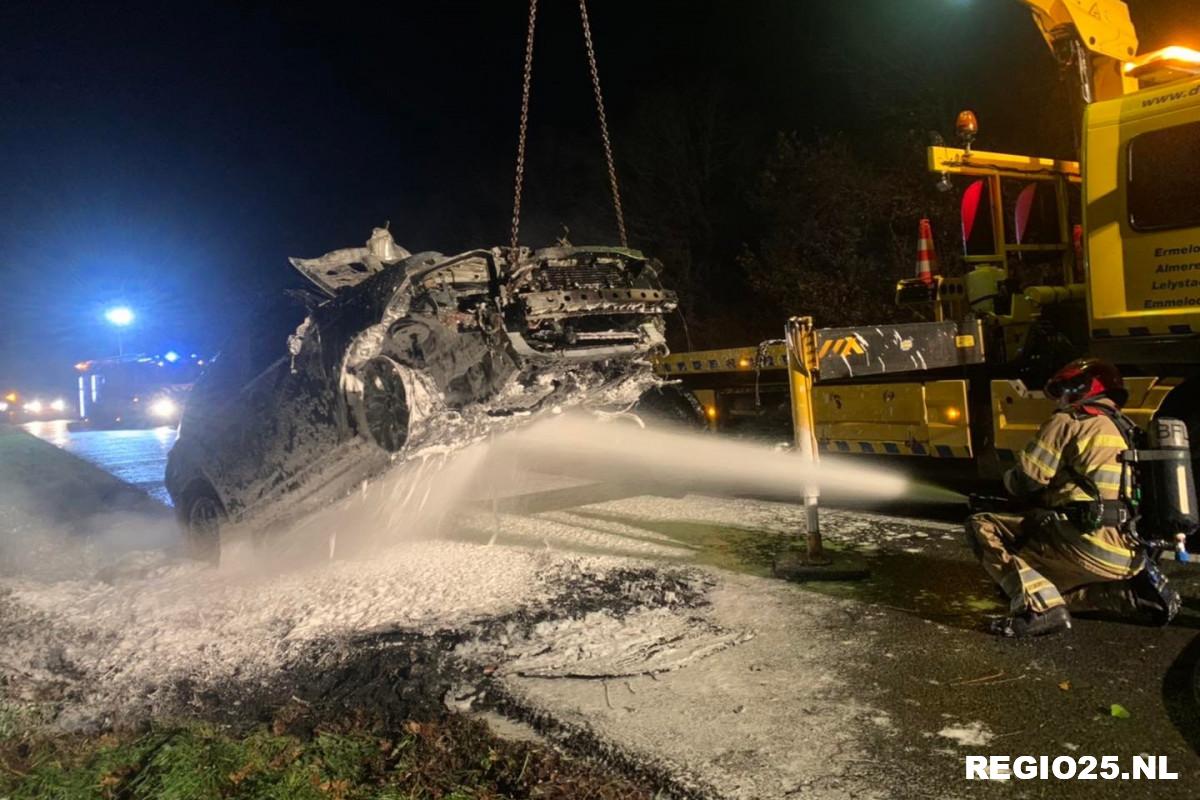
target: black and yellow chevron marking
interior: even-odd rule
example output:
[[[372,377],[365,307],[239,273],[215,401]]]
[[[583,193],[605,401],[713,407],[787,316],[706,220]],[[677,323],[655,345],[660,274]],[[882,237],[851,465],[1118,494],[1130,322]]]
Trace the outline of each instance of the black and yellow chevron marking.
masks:
[[[837,356],[846,357],[854,355],[865,355],[865,351],[857,337],[853,336],[847,336],[842,338],[825,340],[822,345],[818,354],[818,359],[823,359],[831,352]]]
[[[928,445],[917,442],[834,440],[820,440],[819,445],[820,451],[832,454],[886,454],[919,456],[939,458],[972,458],[970,449],[964,446]]]

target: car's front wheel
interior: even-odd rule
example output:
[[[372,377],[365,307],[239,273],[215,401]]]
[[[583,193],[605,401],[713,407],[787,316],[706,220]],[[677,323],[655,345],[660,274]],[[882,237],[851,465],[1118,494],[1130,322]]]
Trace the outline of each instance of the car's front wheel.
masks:
[[[704,409],[692,393],[675,385],[667,384],[649,389],[640,398],[632,410],[649,426],[693,430],[702,430],[706,428],[707,422]]]
[[[187,494],[181,516],[187,554],[193,558],[215,564],[219,563],[220,555],[220,536],[222,524],[225,519],[224,509],[214,492],[208,486],[200,486]]]

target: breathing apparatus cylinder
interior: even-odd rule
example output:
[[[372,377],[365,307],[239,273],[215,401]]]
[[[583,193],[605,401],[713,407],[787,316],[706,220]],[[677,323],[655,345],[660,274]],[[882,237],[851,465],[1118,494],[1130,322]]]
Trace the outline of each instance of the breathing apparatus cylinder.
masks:
[[[1186,426],[1181,420],[1170,418],[1157,418],[1150,423],[1146,439],[1147,449],[1135,451],[1133,459],[1142,496],[1140,504],[1141,528],[1157,537],[1172,539],[1191,536],[1200,528],[1200,513],[1193,476],[1189,443]],[[1176,548],[1183,551],[1186,560],[1186,549]]]

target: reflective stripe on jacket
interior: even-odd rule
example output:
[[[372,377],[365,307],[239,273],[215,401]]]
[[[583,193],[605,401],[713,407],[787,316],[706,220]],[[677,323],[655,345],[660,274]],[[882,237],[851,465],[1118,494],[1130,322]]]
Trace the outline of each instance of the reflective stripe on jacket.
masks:
[[[1091,496],[1077,481],[1077,474],[1082,474],[1094,482],[1101,498],[1107,500],[1119,499],[1121,488],[1122,468],[1117,456],[1129,447],[1116,425],[1107,415],[1060,411],[1053,414],[1040,428],[1036,436],[1019,455],[1014,468],[1034,483],[1047,489],[1040,503],[1050,507],[1063,506],[1073,502],[1091,500]],[[1109,399],[1098,401],[1116,409]]]

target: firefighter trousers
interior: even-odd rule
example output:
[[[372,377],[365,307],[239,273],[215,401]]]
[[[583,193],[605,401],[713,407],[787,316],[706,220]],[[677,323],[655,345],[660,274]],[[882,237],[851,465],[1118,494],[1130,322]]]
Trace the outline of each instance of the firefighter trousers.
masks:
[[[1012,613],[1041,612],[1063,605],[1074,611],[1105,610],[1126,613],[1136,610],[1134,594],[1126,582],[1142,568],[1142,556],[1126,546],[1120,532],[1110,527],[1084,533],[1050,512],[1025,516],[979,513],[971,516],[967,523],[969,541],[985,570],[1010,599]]]

